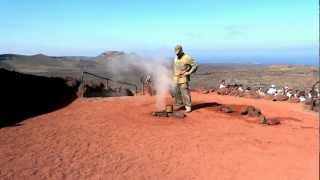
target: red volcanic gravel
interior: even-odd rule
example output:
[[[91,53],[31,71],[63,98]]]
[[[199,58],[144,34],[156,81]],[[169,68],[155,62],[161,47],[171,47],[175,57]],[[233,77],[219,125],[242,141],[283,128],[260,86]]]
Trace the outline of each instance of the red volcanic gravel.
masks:
[[[199,106],[193,112],[183,119],[154,117],[150,114],[155,110],[155,98],[148,96],[105,98],[79,99],[68,106],[57,111],[28,119],[19,125],[0,129],[0,179],[148,179],[180,179],[187,180],[196,179],[203,180],[207,179],[226,180],[314,180],[319,179],[319,121],[317,113],[305,110],[301,104],[294,104],[286,102],[276,102],[260,99],[250,99],[210,94],[192,93],[194,105],[215,102],[220,104],[245,105],[251,105],[260,109],[266,117],[280,120],[281,124],[277,126],[268,126],[258,124],[244,116],[217,111],[205,106]]]

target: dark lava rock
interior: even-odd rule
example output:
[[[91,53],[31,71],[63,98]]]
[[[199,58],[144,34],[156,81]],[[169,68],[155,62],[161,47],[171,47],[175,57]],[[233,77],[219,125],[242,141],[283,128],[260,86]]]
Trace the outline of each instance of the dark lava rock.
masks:
[[[260,116],[259,122],[260,124],[271,125],[279,125],[280,124],[280,120],[276,119],[268,119],[264,116],[262,116],[264,115]]]
[[[104,84],[102,83],[98,84],[86,84],[84,89],[83,92],[83,97],[111,97],[128,96],[134,96],[134,93],[129,89],[125,88],[121,88],[121,87],[113,89],[109,87],[110,88],[106,88]]]
[[[180,118],[184,118],[186,116],[184,112],[178,111],[176,112],[168,113],[168,116],[171,117]]]
[[[289,99],[288,96],[282,95],[276,95],[278,96],[273,97],[272,101],[287,101]]]
[[[276,125],[280,124],[280,120],[276,119],[267,119],[267,125]]]
[[[157,111],[159,112],[154,112],[153,111],[152,116],[163,117],[169,117],[180,118],[184,118],[185,116],[184,112],[177,111],[175,112],[170,113],[163,111]]]
[[[168,117],[168,113],[163,111],[158,111],[160,112],[153,112],[152,114],[153,116],[164,117]]]
[[[231,113],[235,111],[230,107],[226,106],[222,106],[220,109],[220,111],[227,113]]]
[[[203,94],[208,94],[209,92],[210,91],[205,89],[200,92]]]
[[[260,115],[259,122],[261,124],[267,124],[267,120],[266,117],[262,115],[261,117]]]
[[[261,115],[261,111],[257,108],[256,108],[253,106],[247,106],[240,109],[240,114],[243,115],[247,115],[251,117],[259,117]]]

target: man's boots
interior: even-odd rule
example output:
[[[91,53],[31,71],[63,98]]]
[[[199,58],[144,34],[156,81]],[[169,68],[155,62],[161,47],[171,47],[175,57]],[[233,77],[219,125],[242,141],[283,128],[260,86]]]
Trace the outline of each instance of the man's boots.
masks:
[[[186,114],[187,113],[190,113],[191,111],[191,106],[185,106],[186,111],[185,109]]]

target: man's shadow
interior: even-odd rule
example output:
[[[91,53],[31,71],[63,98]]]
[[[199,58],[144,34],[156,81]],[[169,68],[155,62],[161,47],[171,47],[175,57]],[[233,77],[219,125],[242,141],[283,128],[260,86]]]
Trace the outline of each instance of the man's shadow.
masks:
[[[206,103],[198,103],[194,105],[192,105],[192,109],[195,110],[206,108],[215,107],[217,107],[223,105],[216,102],[208,102]]]

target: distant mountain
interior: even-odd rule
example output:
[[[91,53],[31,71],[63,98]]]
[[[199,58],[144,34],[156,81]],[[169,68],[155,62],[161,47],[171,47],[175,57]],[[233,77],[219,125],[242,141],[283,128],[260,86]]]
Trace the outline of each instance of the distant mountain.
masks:
[[[86,60],[90,58],[74,57],[65,57],[47,56],[43,54],[38,54],[30,56],[25,55],[13,54],[2,54],[0,57],[0,67],[21,72],[33,74],[48,75],[53,75],[55,74],[63,76],[68,74],[72,74],[79,73],[83,70],[87,68],[96,68],[97,64],[95,61]]]
[[[95,58],[96,57],[78,56],[48,56],[43,54],[39,54],[28,56],[29,55],[11,54],[0,54],[0,61],[7,60],[18,60],[16,59],[22,60],[20,59],[29,60],[41,61],[62,60],[94,60]]]
[[[108,69],[113,68],[107,65],[108,61],[124,59],[128,59],[128,57],[134,54],[128,54],[124,52],[120,51],[106,51],[95,57],[77,56],[48,56],[43,54],[39,54],[28,56],[29,55],[11,54],[0,54],[0,67],[5,69],[14,70],[18,72],[41,75],[52,76],[80,76],[83,71],[87,71],[94,72],[101,74],[110,74]]]
[[[96,57],[95,58],[96,61],[99,62],[104,62],[116,60],[121,60],[123,61],[132,59],[137,58],[143,58],[134,53],[126,53],[122,51],[107,51],[102,53]]]
[[[102,57],[108,59],[108,58],[111,59],[118,57],[122,57],[126,55],[126,53],[122,51],[107,51],[102,53],[97,57]]]

